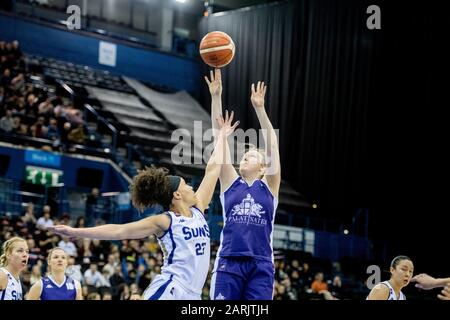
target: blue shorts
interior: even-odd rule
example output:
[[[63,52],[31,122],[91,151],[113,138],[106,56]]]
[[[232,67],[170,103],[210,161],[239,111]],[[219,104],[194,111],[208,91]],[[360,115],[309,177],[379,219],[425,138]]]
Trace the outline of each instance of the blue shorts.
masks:
[[[260,260],[247,257],[219,257],[215,264],[211,281],[210,296],[211,300],[272,300],[274,288],[274,264],[270,261]]]

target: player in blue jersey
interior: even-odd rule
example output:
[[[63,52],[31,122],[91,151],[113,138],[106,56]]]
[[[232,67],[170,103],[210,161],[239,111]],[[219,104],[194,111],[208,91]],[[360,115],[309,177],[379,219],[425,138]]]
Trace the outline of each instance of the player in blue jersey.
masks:
[[[142,170],[135,176],[131,185],[131,197],[134,206],[141,209],[158,203],[168,208],[167,212],[146,218],[139,221],[122,225],[114,225],[110,224],[91,228],[81,228],[77,229],[66,226],[56,226],[48,229],[63,235],[106,240],[133,239],[140,239],[156,234],[164,255],[164,263],[161,274],[156,276],[143,295],[143,299],[150,300],[162,299],[167,300],[199,300],[208,272],[210,260],[210,237],[208,225],[203,215],[204,211],[211,200],[223,161],[223,155],[228,147],[226,140],[239,123],[231,124],[233,115],[224,118],[218,116],[218,128],[220,129],[213,153],[206,167],[205,175],[196,193],[180,176],[169,176],[166,169],[153,167]]]
[[[224,224],[221,236],[221,241],[213,271],[210,294],[211,299],[242,300],[269,300],[273,299],[274,273],[272,236],[281,178],[279,148],[275,132],[265,110],[265,99],[266,87],[264,82],[258,82],[256,86],[252,83],[251,90],[251,101],[262,129],[265,130],[265,151],[253,149],[246,152],[241,160],[238,174],[232,165],[231,158],[229,154],[220,174],[221,201],[223,209]],[[220,69],[216,69],[209,79],[205,76],[212,98],[212,119],[217,118],[222,112],[221,94],[222,88]]]
[[[14,237],[9,239],[2,244],[2,254],[0,257],[0,300],[23,300],[22,289],[20,278],[20,274],[27,266],[29,255],[29,251],[27,243],[23,238],[18,237]]]
[[[47,263],[48,275],[44,277],[39,281],[33,284],[27,296],[27,300],[82,300],[82,292],[80,283],[65,274],[68,263],[68,256],[64,249],[57,247],[55,247],[48,252]]]

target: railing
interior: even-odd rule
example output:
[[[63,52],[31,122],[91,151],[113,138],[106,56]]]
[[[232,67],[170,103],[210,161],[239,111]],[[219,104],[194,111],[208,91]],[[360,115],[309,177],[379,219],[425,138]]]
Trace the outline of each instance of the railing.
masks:
[[[35,212],[39,212],[42,208],[46,200],[44,195],[34,193],[30,192],[20,191],[19,184],[18,182],[10,179],[0,178],[0,213],[4,213],[8,215],[16,216],[20,216],[26,207],[29,202],[33,202],[35,206]]]
[[[84,104],[85,115],[85,119],[87,119],[87,112],[89,112],[94,115],[95,118],[106,126],[111,132],[112,141],[111,146],[111,151],[114,155],[116,153],[118,137],[118,131],[110,122],[100,115],[98,113],[92,106],[88,104]]]
[[[87,114],[89,113],[93,115],[97,121],[105,125],[111,133],[112,140],[110,153],[114,156],[116,154],[118,139],[118,131],[108,120],[103,117],[96,111],[94,107],[87,103],[83,104],[84,108],[84,119],[87,120]],[[68,93],[73,103],[76,97],[76,94],[73,89],[62,80],[56,80],[59,85]]]

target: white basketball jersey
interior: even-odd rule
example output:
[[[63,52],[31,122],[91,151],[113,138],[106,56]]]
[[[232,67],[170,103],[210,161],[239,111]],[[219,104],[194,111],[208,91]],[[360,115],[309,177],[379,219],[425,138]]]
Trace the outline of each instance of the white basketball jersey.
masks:
[[[164,254],[164,265],[163,263],[161,274],[168,277],[172,276],[173,280],[181,284],[185,289],[201,295],[207,277],[210,261],[210,233],[208,225],[203,215],[199,209],[195,207],[191,207],[192,218],[186,217],[181,215],[177,215],[173,212],[168,212],[171,218],[171,223],[169,228],[164,235],[158,240]]]
[[[389,295],[387,300],[399,300],[406,300],[406,298],[404,294],[400,291],[400,295],[399,295],[398,299],[397,298],[397,297],[394,290],[390,284],[389,281],[383,281],[382,284],[386,285],[389,289]]]
[[[4,268],[0,268],[0,272],[4,272],[7,276],[8,280],[7,286],[4,290],[0,290],[0,300],[22,300],[22,287],[20,282],[20,278],[19,280],[15,279],[13,275],[6,269]]]
[[[406,296],[400,291],[400,294],[398,299],[397,298],[397,297],[394,290],[390,284],[389,281],[384,281],[380,283],[384,285],[386,285],[389,289],[389,295],[387,299],[388,300],[402,300],[406,300]],[[367,297],[366,300],[368,299]]]

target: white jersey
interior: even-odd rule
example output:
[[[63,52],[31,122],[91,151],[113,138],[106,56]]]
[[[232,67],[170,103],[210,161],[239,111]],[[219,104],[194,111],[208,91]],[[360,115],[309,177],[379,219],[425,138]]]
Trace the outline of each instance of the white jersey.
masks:
[[[210,261],[210,233],[208,225],[201,211],[195,207],[190,207],[192,217],[177,215],[169,210],[168,214],[171,219],[171,224],[165,234],[158,240],[164,254],[164,263],[161,270],[161,276],[179,283],[185,290],[190,291],[196,294],[201,294],[207,277]]]
[[[389,282],[390,281],[384,281],[380,283],[390,288],[389,289],[389,295],[387,300],[406,300],[406,296],[400,291],[400,294],[398,298],[397,297],[394,290]]]
[[[22,300],[22,288],[20,280],[21,279],[17,280],[7,269],[3,268],[0,268],[0,272],[4,272],[6,275],[8,279],[7,285],[5,289],[4,290],[0,290],[0,300]]]

